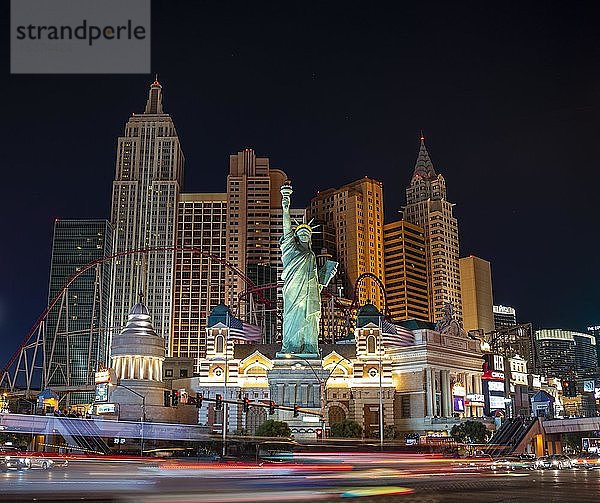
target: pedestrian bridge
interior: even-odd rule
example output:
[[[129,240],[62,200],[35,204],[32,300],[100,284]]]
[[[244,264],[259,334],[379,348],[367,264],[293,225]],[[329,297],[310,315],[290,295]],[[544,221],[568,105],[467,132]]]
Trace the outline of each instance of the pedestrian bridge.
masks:
[[[211,438],[204,427],[197,425],[171,424],[167,423],[121,421],[112,420],[71,418],[61,416],[12,414],[0,414],[0,431],[8,433],[25,433],[33,435],[46,435],[59,434],[65,436],[72,435],[74,431],[79,432],[83,435],[92,432],[94,436],[106,438],[114,437],[165,440],[188,440],[192,441],[207,440]]]
[[[543,420],[543,428],[546,434],[558,434],[576,432],[583,432],[596,431],[600,430],[600,417],[591,417],[587,418],[577,418],[561,419]]]

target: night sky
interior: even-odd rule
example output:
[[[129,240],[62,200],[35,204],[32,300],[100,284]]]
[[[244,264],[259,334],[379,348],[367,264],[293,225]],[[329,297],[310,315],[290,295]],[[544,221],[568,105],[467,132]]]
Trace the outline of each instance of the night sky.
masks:
[[[366,175],[383,181],[387,221],[397,218],[413,168],[421,128],[437,172],[444,174],[459,223],[461,256],[476,255],[491,261],[495,302],[516,307],[519,321],[532,321],[535,327],[581,329],[600,322],[600,277],[598,186],[600,179],[600,37],[593,3],[558,2],[512,3],[403,2],[395,11],[372,2],[266,3],[155,1],[152,5],[152,67],[163,85],[165,110],[174,118],[186,158],[184,192],[224,191],[229,155],[249,146],[287,173],[295,185],[293,206],[304,206],[317,190],[338,186]],[[3,76],[0,80],[2,149],[0,327],[0,364],[8,359],[46,305],[53,218],[108,218],[117,138],[131,113],[143,111],[151,75],[10,75],[8,36],[4,37],[1,52]],[[0,27],[8,34],[8,2],[2,2]]]

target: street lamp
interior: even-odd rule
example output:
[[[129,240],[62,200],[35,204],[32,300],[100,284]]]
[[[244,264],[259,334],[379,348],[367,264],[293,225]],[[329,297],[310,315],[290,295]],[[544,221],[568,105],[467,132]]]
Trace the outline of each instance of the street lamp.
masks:
[[[324,426],[325,418],[325,390],[327,382],[337,367],[344,359],[342,358],[336,362],[331,371],[328,377],[324,380],[319,376],[314,368],[310,362],[305,358],[299,355],[292,353],[286,353],[284,356],[286,359],[297,358],[305,362],[309,367],[315,376],[319,384],[320,390],[321,423],[322,439],[326,438],[325,437],[325,430]]]

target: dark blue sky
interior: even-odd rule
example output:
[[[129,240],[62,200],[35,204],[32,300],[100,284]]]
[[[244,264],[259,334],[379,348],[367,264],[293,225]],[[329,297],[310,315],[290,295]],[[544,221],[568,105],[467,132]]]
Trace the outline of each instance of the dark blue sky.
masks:
[[[405,200],[404,192],[417,155],[419,130],[423,128],[435,169],[446,177],[449,199],[456,204],[462,255],[474,254],[492,261],[495,302],[516,306],[519,320],[545,327],[580,328],[600,322],[598,172],[600,168],[600,41],[593,3],[556,3],[414,2],[394,8],[361,2],[286,3],[175,2],[157,1],[153,3],[152,66],[163,84],[165,109],[174,117],[186,157],[184,191],[224,191],[229,154],[248,146],[287,172],[295,184],[295,204],[306,204],[314,192],[367,175],[383,180],[387,219],[392,220]],[[8,37],[4,37],[0,54],[3,75],[0,81],[2,155],[0,326],[0,363],[8,359],[46,304],[53,218],[108,218],[117,138],[131,112],[142,112],[151,75],[10,75]],[[1,5],[0,26],[8,33],[8,4]]]

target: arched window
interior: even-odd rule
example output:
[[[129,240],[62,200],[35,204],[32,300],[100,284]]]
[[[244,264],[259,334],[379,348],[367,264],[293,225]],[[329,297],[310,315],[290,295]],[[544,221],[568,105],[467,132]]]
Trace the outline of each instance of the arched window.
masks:
[[[218,335],[215,339],[215,349],[216,353],[223,353],[224,351],[224,336],[220,335]]]
[[[261,426],[267,419],[267,413],[265,409],[261,407],[251,406],[246,416],[246,421],[245,428],[250,435],[254,435],[259,426]]]
[[[328,408],[329,418],[329,424],[340,423],[346,419],[346,415],[344,411],[340,406],[333,405]]]
[[[367,337],[367,353],[372,354],[376,353],[376,345],[375,336],[371,335]]]

